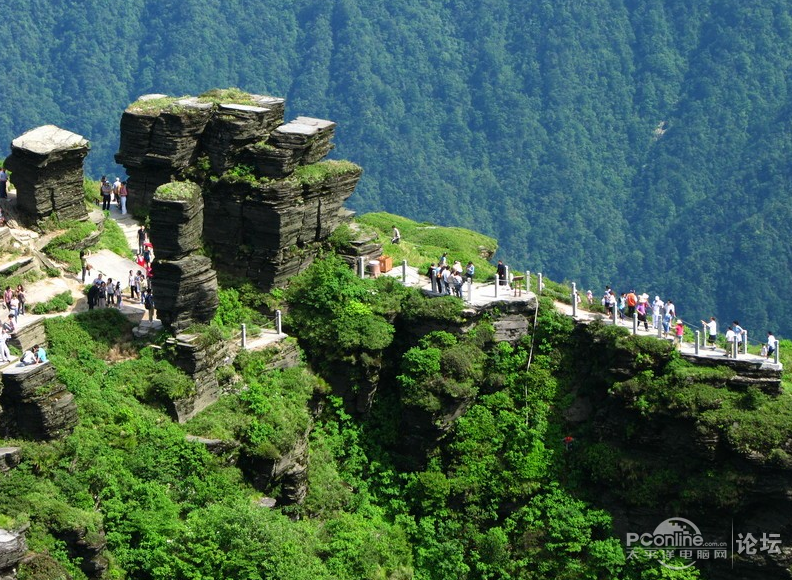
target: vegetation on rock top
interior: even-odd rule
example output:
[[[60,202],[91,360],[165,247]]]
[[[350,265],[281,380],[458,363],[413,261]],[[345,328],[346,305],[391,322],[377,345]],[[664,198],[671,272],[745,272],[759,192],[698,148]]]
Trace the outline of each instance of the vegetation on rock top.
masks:
[[[189,181],[180,181],[176,182],[171,182],[161,185],[154,191],[154,200],[181,202],[192,201],[201,194],[201,187],[194,183]]]

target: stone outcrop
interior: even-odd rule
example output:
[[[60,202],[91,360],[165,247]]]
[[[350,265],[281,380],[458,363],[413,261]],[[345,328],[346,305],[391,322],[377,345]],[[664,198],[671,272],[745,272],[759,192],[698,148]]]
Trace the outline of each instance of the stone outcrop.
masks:
[[[0,473],[9,471],[18,465],[21,460],[21,448],[17,447],[0,447]]]
[[[104,531],[100,529],[97,533],[88,532],[85,528],[80,528],[63,531],[57,534],[58,538],[65,542],[70,557],[80,562],[79,568],[90,578],[102,578],[109,567],[109,560],[104,554],[107,542]]]
[[[27,552],[27,545],[26,541],[25,530],[8,530],[0,529],[0,574],[11,574],[25,556]]]
[[[151,105],[167,98],[167,95],[144,95],[123,113],[120,126],[120,147],[115,157],[117,162],[125,167],[128,177],[128,206],[130,210],[148,209],[157,187],[179,177],[197,159],[201,135],[212,114],[213,108],[212,103],[202,103],[195,99],[168,99],[168,108],[155,107]]]
[[[356,166],[339,162],[328,161],[311,166],[313,173],[293,174],[290,178],[277,181],[237,179],[232,176],[223,177],[205,191],[206,215],[211,217],[204,221],[204,237],[211,246],[216,257],[218,266],[232,274],[249,278],[265,289],[283,285],[291,277],[305,269],[313,260],[317,244],[326,239],[342,222],[342,204],[353,192],[362,171]]]
[[[213,317],[218,305],[216,272],[211,268],[211,259],[194,253],[201,247],[201,235],[203,219],[203,203],[199,187],[189,182],[163,184],[155,193],[152,208],[150,238],[157,252],[157,259],[154,263],[152,284],[158,316],[165,326],[174,331],[182,330],[195,323],[208,323]]]
[[[383,255],[383,248],[382,244],[378,242],[378,233],[372,229],[366,228],[362,228],[360,224],[352,222],[349,226],[349,238],[346,240],[340,240],[335,248],[337,252],[340,256],[349,266],[357,269],[358,258],[363,256],[365,264],[366,263]]]
[[[208,157],[212,171],[219,175],[232,168],[238,161],[237,157],[240,150],[259,141],[263,135],[269,134],[283,121],[284,103],[282,99],[261,96],[256,100],[260,106],[233,104],[220,104],[216,113],[208,124],[202,138],[202,146]]]
[[[47,340],[45,325],[45,319],[40,318],[17,327],[8,343],[24,352],[26,350],[37,344],[46,344]]]
[[[152,205],[156,188],[172,181],[194,180],[203,186],[204,207],[203,237],[213,252],[216,267],[234,275],[248,277],[265,290],[284,283],[311,263],[320,245],[351,214],[341,206],[353,192],[362,172],[360,168],[348,162],[320,161],[331,151],[335,122],[302,116],[283,124],[284,101],[280,98],[220,91],[214,91],[197,98],[171,99],[163,95],[149,95],[142,97],[125,111],[121,124],[121,144],[115,159],[127,169],[130,207],[150,208],[153,220],[159,208]]]
[[[769,395],[776,396],[780,395],[782,391],[782,377],[783,371],[772,364],[767,364],[750,359],[712,358],[680,355],[684,358],[699,366],[716,367],[720,366],[727,367],[734,372],[734,376],[728,380],[727,385],[731,387],[745,389],[749,387],[757,388]]]
[[[239,465],[251,480],[252,484],[258,489],[265,490],[280,485],[280,493],[276,500],[279,505],[299,504],[304,500],[308,489],[308,466],[309,462],[308,439],[311,427],[298,440],[296,445],[287,452],[275,458],[242,454],[239,459]]]
[[[2,392],[0,392],[0,407],[4,410],[0,418],[3,430],[12,433],[16,436],[36,440],[48,440],[62,437],[69,433],[77,423],[77,408],[72,395],[56,378],[56,371],[50,362],[24,367],[16,366],[6,368],[2,374]]]
[[[184,423],[217,400],[221,391],[216,375],[217,367],[231,363],[238,349],[236,344],[218,337],[214,341],[201,336],[190,334],[181,334],[167,340],[165,350],[169,362],[190,376],[195,383],[195,393],[189,396],[171,402],[171,413],[178,422]]]
[[[27,132],[11,142],[11,154],[4,163],[12,172],[12,179],[17,191],[17,206],[22,220],[29,226],[54,214],[60,220],[86,220],[88,216],[85,205],[83,187],[83,162],[89,150],[89,141],[83,137],[52,125],[46,125]]]

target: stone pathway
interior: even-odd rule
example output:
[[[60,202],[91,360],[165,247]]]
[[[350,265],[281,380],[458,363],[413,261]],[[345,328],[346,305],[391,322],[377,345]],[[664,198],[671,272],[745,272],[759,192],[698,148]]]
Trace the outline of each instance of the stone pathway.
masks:
[[[465,283],[462,289],[462,298],[466,304],[478,307],[485,306],[496,301],[518,302],[535,300],[536,296],[533,292],[522,290],[515,291],[502,286],[498,289],[498,295],[495,294],[496,290],[494,281],[478,282],[474,281],[471,295],[469,284]],[[430,292],[432,291],[431,281],[428,277],[418,272],[417,268],[408,265],[406,269],[406,284]],[[382,275],[396,278],[400,280],[404,277],[402,265],[398,265]]]
[[[784,366],[780,363],[776,364],[773,360],[754,354],[738,354],[737,359],[730,359],[726,357],[726,351],[721,348],[700,347],[697,355],[694,343],[682,342],[680,352],[687,357],[692,357],[727,361],[732,360],[746,361],[757,365],[761,368],[765,368],[769,370],[782,370]],[[602,320],[607,324],[614,324],[611,320],[599,313],[593,313],[579,307],[575,319],[580,322],[587,323],[597,320]],[[674,341],[670,332],[668,338],[658,337],[657,329],[653,329],[650,322],[649,331],[644,330],[643,326],[639,325],[637,334],[643,336],[651,336],[661,340]],[[561,312],[572,317],[572,304],[556,302],[555,306]],[[618,322],[616,323],[632,332],[632,321]]]
[[[472,300],[468,284],[463,285],[463,299],[466,304],[473,306],[483,306],[495,302],[528,301],[536,298],[535,293],[524,290],[519,291],[499,289],[498,296],[495,295],[495,282],[473,283]],[[712,350],[708,347],[699,349],[699,354],[695,353],[695,345],[691,343],[683,343],[681,347],[681,353],[687,357],[694,357],[727,361],[736,359],[727,359],[725,350],[720,348]],[[432,289],[430,280],[415,268],[408,265],[406,269],[406,284],[430,292]],[[776,364],[773,360],[749,353],[750,354],[739,354],[736,360],[746,361],[768,370],[782,370],[784,366],[780,363]],[[613,324],[601,314],[590,312],[578,307],[576,320],[585,323],[600,319],[609,324]],[[667,338],[658,337],[657,330],[650,326],[649,331],[645,331],[641,325],[636,333],[643,336],[652,336],[661,340],[674,340],[671,336]],[[383,275],[400,279],[405,278],[402,265],[398,265]],[[572,305],[560,302],[555,302],[555,307],[561,312],[572,317]],[[618,323],[632,331],[632,322],[624,324]]]

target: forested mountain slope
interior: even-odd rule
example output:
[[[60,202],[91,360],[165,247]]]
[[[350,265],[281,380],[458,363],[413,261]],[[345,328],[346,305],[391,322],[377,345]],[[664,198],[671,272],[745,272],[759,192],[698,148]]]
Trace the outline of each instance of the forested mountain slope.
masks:
[[[593,0],[588,3],[490,0],[368,0],[299,0],[288,2],[243,0],[87,1],[19,0],[0,31],[6,73],[0,110],[0,144],[36,125],[52,122],[90,137],[94,148],[88,159],[90,173],[113,173],[120,111],[141,93],[197,94],[218,85],[288,97],[289,115],[305,114],[337,120],[337,153],[363,166],[366,172],[351,203],[357,210],[385,210],[424,220],[469,227],[497,237],[505,260],[598,290],[607,283],[673,297],[685,318],[708,315],[740,319],[759,336],[769,326],[792,332],[792,306],[779,298],[790,291],[790,167],[785,154],[791,142],[789,80],[792,4],[775,0],[758,4],[727,0]]]

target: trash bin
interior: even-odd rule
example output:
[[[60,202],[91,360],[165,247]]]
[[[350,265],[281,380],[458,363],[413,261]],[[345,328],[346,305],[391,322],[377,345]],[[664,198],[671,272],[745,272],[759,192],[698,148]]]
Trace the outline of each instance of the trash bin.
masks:
[[[389,256],[384,255],[379,258],[380,269],[381,273],[386,273],[390,271],[393,267],[393,259]]]
[[[380,262],[377,260],[373,260],[369,262],[369,271],[372,277],[376,278],[379,277],[381,272],[380,267]]]

